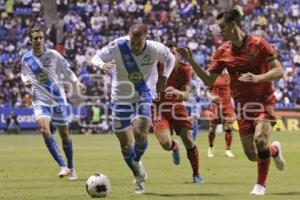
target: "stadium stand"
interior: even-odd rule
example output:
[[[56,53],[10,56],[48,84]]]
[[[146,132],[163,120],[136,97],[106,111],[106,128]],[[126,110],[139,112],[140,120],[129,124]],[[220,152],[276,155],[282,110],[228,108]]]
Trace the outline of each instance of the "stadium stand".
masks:
[[[47,46],[57,48],[72,64],[73,70],[82,77],[83,82],[87,87],[87,95],[93,96],[98,95],[102,103],[109,103],[110,89],[109,91],[111,77],[101,75],[100,71],[91,65],[90,60],[95,51],[99,49],[114,39],[126,34],[129,26],[135,22],[143,21],[150,26],[150,37],[155,40],[162,41],[173,39],[181,45],[187,45],[192,51],[198,63],[205,67],[210,63],[210,58],[216,48],[222,41],[215,23],[215,17],[221,9],[217,0],[127,0],[123,1],[93,0],[80,1],[70,0],[57,0],[57,14],[59,15],[57,24],[47,27],[43,15],[41,0],[0,0],[0,107],[30,107],[29,91],[25,88],[20,79],[20,57],[29,46],[29,39],[26,34],[29,26],[33,24],[39,24],[47,28],[49,37],[46,42]],[[300,6],[298,1],[292,0],[270,0],[266,1],[248,0],[230,1],[231,6],[238,5],[243,8],[244,16],[244,26],[247,33],[261,35],[267,39],[279,53],[279,57],[285,69],[284,78],[276,83],[275,92],[277,100],[276,107],[292,109],[300,107]],[[200,92],[202,102],[207,102],[206,89],[203,85]],[[56,35],[59,30],[62,34],[57,39]]]

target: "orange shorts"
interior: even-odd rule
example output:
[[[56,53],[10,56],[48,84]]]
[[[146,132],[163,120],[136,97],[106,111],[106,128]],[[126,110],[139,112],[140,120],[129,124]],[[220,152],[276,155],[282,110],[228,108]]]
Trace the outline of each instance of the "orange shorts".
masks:
[[[230,104],[226,104],[221,106],[218,104],[212,104],[210,107],[209,111],[210,111],[209,119],[210,123],[219,124],[221,124],[225,122],[233,122],[236,118],[233,106]]]
[[[238,113],[237,120],[239,128],[239,133],[241,138],[242,138],[248,135],[256,133],[255,132],[255,127],[259,121],[269,121],[273,127],[276,123],[276,118],[274,114],[274,104],[272,103],[270,104],[262,104],[262,106],[251,105],[247,106],[243,106],[242,109],[238,109],[237,112]]]
[[[173,129],[174,129],[177,134],[183,129],[192,129],[192,124],[189,118],[188,113],[186,107],[182,104],[178,104],[178,103],[168,107],[169,111],[165,111],[168,110],[164,108],[164,110],[160,111],[158,110],[159,106],[153,107],[152,110],[152,122],[154,134],[156,135],[164,130],[169,129],[170,129],[172,133]]]

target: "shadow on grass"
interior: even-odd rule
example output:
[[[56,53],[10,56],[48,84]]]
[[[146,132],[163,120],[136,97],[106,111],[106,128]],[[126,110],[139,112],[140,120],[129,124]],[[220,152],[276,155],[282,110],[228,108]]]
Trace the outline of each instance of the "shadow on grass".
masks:
[[[205,182],[200,185],[204,184],[207,185],[211,184],[216,185],[238,185],[245,184],[247,183],[235,182],[224,182],[210,181],[209,182],[203,181]],[[184,184],[189,184],[198,185],[192,182],[184,182]]]
[[[215,193],[157,193],[151,192],[147,192],[142,195],[152,196],[169,197],[186,197],[191,196],[189,197],[196,196],[222,196],[222,195]]]
[[[286,196],[287,194],[287,196],[300,195],[300,192],[298,191],[292,191],[288,192],[284,192],[274,193],[269,193],[269,195],[282,195]]]

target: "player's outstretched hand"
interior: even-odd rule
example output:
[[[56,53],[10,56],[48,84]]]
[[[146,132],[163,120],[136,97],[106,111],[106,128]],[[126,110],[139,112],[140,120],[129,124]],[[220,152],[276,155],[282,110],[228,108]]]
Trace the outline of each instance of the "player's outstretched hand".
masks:
[[[237,79],[243,82],[249,82],[256,83],[260,82],[260,75],[256,75],[249,72],[244,74],[243,74]]]
[[[181,57],[187,61],[193,60],[192,59],[192,55],[191,50],[187,47],[183,47],[185,48],[177,48],[178,53],[182,56]]]
[[[177,89],[176,89],[172,86],[168,86],[165,90],[165,92],[169,95],[177,95]]]

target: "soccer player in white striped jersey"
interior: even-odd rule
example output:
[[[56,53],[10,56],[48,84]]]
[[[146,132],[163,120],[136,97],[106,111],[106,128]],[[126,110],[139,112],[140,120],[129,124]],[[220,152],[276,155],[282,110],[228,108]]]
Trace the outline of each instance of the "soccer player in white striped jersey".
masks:
[[[73,154],[72,141],[69,134],[68,123],[67,105],[66,96],[63,85],[63,81],[67,80],[77,86],[82,91],[86,90],[84,86],[77,78],[70,68],[70,64],[57,51],[50,49],[44,47],[44,33],[41,27],[35,26],[30,29],[28,33],[32,45],[32,49],[23,55],[21,60],[22,66],[22,81],[24,82],[25,86],[31,89],[32,95],[34,114],[37,123],[42,134],[47,147],[52,156],[58,164],[60,168],[58,176],[60,177],[69,176],[69,180],[76,180],[77,178],[73,163]],[[50,131],[50,121],[56,124],[62,139],[62,144],[67,160],[67,166],[60,152],[57,144]]]
[[[113,129],[117,136],[121,145],[121,150],[125,161],[135,177],[136,184],[135,193],[138,194],[144,193],[144,185],[147,175],[141,159],[148,145],[147,136],[151,123],[151,107],[152,101],[156,93],[165,90],[166,82],[174,67],[175,63],[175,57],[166,46],[158,42],[147,40],[148,27],[144,24],[135,24],[130,27],[129,36],[118,38],[97,52],[93,58],[92,63],[105,71],[111,70],[112,66],[111,61],[115,61],[114,76],[112,87],[112,97],[113,125]],[[156,63],[159,59],[165,66],[163,75],[159,80]],[[132,141],[132,135],[134,136],[135,142]]]

